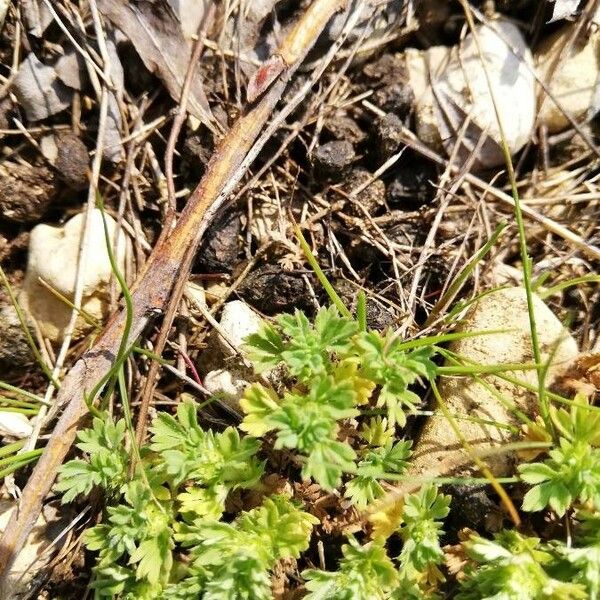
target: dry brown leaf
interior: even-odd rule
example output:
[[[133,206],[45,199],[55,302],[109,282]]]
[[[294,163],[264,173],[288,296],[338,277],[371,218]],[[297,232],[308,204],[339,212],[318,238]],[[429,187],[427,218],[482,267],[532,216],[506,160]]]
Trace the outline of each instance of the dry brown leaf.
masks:
[[[174,100],[179,101],[183,84],[191,55],[191,42],[185,39],[181,26],[170,7],[165,1],[150,2],[130,2],[126,0],[99,0],[98,5],[99,11],[127,36],[135,48],[147,69],[159,77]],[[188,103],[188,111],[215,132],[215,122],[205,94],[199,69],[198,68],[192,80]]]
[[[31,52],[21,64],[17,75],[14,81],[14,91],[20,104],[24,110],[29,121],[36,121],[41,120],[65,110],[70,104],[73,92],[59,80],[53,67],[44,64]]]
[[[557,383],[557,388],[567,395],[573,395],[577,393],[583,394],[588,398],[593,398],[600,388],[600,354],[594,353],[580,355],[564,375]]]
[[[21,0],[20,5],[27,27],[28,32],[35,37],[41,38],[47,28],[53,20],[52,15],[42,0]]]
[[[445,565],[450,575],[454,576],[459,581],[465,578],[464,567],[468,564],[469,560],[466,554],[463,544],[457,544],[453,545],[447,545],[443,547]]]

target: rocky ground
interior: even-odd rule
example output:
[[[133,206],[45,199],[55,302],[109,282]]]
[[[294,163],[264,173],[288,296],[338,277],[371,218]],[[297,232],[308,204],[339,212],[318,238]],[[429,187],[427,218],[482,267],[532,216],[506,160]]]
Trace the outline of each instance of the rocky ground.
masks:
[[[596,2],[505,0],[468,3],[436,0],[371,2],[350,0],[331,17],[259,129],[273,125],[273,132],[247,164],[223,151],[222,140],[245,144],[234,126],[273,92],[281,62],[268,63],[311,2],[282,0],[247,2],[24,1],[0,4],[0,267],[0,439],[0,531],[5,528],[64,407],[60,401],[66,375],[102,336],[111,315],[124,306],[117,269],[136,298],[155,290],[161,301],[133,318],[146,325],[137,343],[146,351],[127,361],[127,382],[135,426],[143,437],[149,413],[171,409],[186,395],[219,398],[200,409],[200,423],[219,431],[241,421],[240,397],[256,377],[243,346],[244,339],[281,313],[301,310],[310,319],[331,300],[298,240],[301,230],[323,273],[353,314],[361,292],[365,292],[367,328],[409,339],[458,331],[509,330],[501,335],[462,339],[444,347],[477,365],[534,363],[515,198],[520,198],[542,357],[551,363],[544,383],[569,398],[578,391],[595,400],[599,305],[596,271],[600,262],[597,123],[600,40]],[[413,441],[412,480],[385,484],[389,498],[413,491],[419,477],[477,476],[464,440],[479,452],[528,439],[514,408],[533,419],[539,414],[538,397],[529,389],[492,378],[449,377],[438,386],[451,412],[479,417],[453,431],[426,383],[413,387],[424,403],[394,435]],[[46,542],[30,542],[13,572],[27,572],[13,592],[40,598],[79,598],[90,581],[93,559],[81,544],[82,531],[99,520],[104,501],[99,494],[61,509],[56,492],[48,493],[36,527]],[[319,540],[299,568],[279,564],[273,576],[275,598],[301,597],[305,590],[297,573],[326,555],[329,566],[339,557],[345,532],[367,536],[370,526],[359,509],[302,476],[288,454],[269,448],[266,488],[288,492],[318,519]],[[501,498],[488,484],[464,485],[454,482],[443,488],[454,497],[443,543],[455,548],[465,527],[489,536],[510,522]],[[234,184],[216,213],[204,217],[200,244],[189,231],[175,268],[187,264],[169,283],[161,268],[174,222],[185,222],[184,207],[196,186],[222,168]],[[550,540],[561,523],[554,515],[526,517],[526,529]],[[512,476],[521,454],[491,454],[487,464],[496,476]],[[234,492],[227,514],[254,507],[256,499]],[[451,598],[457,588],[455,572],[446,566],[440,594]],[[508,495],[520,506],[524,486],[508,484]],[[122,397],[116,393],[109,401],[114,415],[122,415]],[[144,278],[144,264],[158,270],[150,286]],[[504,430],[485,427],[480,419],[503,423]],[[531,370],[525,377],[534,391],[539,380]],[[45,547],[61,531],[61,543]]]

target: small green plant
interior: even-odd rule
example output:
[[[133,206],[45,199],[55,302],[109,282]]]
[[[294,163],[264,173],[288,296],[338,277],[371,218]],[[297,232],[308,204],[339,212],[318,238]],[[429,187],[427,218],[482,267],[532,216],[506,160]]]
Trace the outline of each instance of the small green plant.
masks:
[[[178,405],[177,420],[167,413],[159,413],[151,428],[152,436],[151,450],[161,457],[161,462],[153,467],[170,483],[171,490],[184,484],[184,490],[177,495],[180,506],[179,510],[186,516],[220,518],[224,510],[224,503],[229,493],[234,489],[255,487],[263,474],[264,464],[256,458],[260,443],[250,438],[241,438],[235,428],[229,427],[221,433],[206,431],[199,427],[197,420],[196,405],[189,400]]]
[[[457,334],[404,343],[390,332],[374,333],[334,307],[320,310],[312,324],[302,312],[281,316],[247,340],[247,350],[262,381],[247,386],[240,403],[244,416],[241,424],[217,430],[201,427],[196,403],[184,393],[175,413],[159,412],[151,423],[149,443],[136,448],[121,369],[117,380],[126,418],[116,421],[98,410],[90,428],[79,433],[77,446],[84,456],[64,464],[56,487],[66,503],[100,489],[108,503],[101,522],[84,534],[85,545],[97,556],[91,585],[96,599],[115,598],[123,600],[266,600],[272,597],[272,575],[278,569],[300,562],[308,600],[411,600],[440,598],[440,585],[444,580],[443,521],[449,513],[450,497],[431,484],[398,499],[388,511],[377,509],[390,484],[404,477],[411,459],[411,442],[397,437],[400,429],[422,400],[409,386],[419,381],[428,381],[436,393],[433,378],[440,373],[468,375],[473,365],[437,367],[432,360],[438,343]],[[574,537],[571,545],[559,540],[544,542],[509,529],[490,540],[474,535],[462,545],[468,558],[456,598],[536,598],[598,599],[600,591],[600,414],[584,397],[577,397],[567,409],[550,406],[551,432],[544,421],[528,422],[536,456],[547,450],[547,458],[519,466],[520,480],[529,485],[522,508],[527,511],[550,509],[573,520]],[[343,506],[371,512],[371,539],[348,536],[335,571],[304,568],[315,559],[312,532],[321,522],[286,494],[265,494],[264,475],[282,450],[294,477],[311,480]],[[243,490],[251,490],[252,506],[248,511],[237,508]],[[389,552],[395,543],[401,548],[395,555]],[[488,372],[499,372],[497,366],[487,367]]]
[[[342,547],[343,557],[340,561],[338,570],[333,572],[314,570],[307,570],[303,572],[303,576],[307,581],[306,587],[310,593],[306,596],[307,600],[322,600],[326,599],[337,600],[372,599],[376,600],[388,598],[393,589],[397,586],[400,578],[393,562],[388,556],[384,547],[379,541],[373,541],[361,546],[354,538],[350,537],[347,544]]]
[[[204,598],[267,598],[270,587],[269,571],[279,559],[296,557],[307,547],[311,531],[317,520],[283,496],[267,497],[262,506],[239,515],[233,523],[221,522],[227,496],[235,489],[258,487],[264,464],[255,457],[260,445],[254,438],[241,438],[236,429],[230,427],[219,433],[204,430],[198,425],[196,405],[188,400],[179,405],[176,418],[166,413],[159,413],[153,423],[151,443],[141,449],[142,458],[132,478],[128,479],[129,460],[125,444],[131,443],[124,419],[114,423],[108,415],[94,419],[92,428],[79,433],[78,448],[88,455],[87,460],[73,460],[63,465],[56,488],[63,493],[63,501],[68,502],[99,488],[115,503],[107,507],[104,522],[88,530],[85,537],[86,547],[98,555],[92,584],[96,598],[193,598],[192,589],[204,590]],[[178,544],[186,554],[173,552]]]
[[[366,446],[358,455],[349,440],[340,440],[340,423],[374,410],[381,412],[392,435],[395,425],[405,425],[407,413],[414,412],[421,399],[408,387],[420,378],[434,377],[435,367],[431,359],[434,352],[432,346],[413,350],[404,349],[402,341],[391,333],[359,330],[356,320],[340,315],[335,307],[319,310],[313,325],[300,310],[291,315],[280,315],[274,325],[269,324],[248,339],[248,352],[258,372],[283,366],[287,374],[294,382],[293,387],[281,395],[260,383],[249,386],[240,404],[245,414],[241,429],[254,437],[261,437],[270,432],[275,434],[275,448],[296,449],[302,457],[302,472],[305,477],[312,477],[325,489],[332,490],[340,486],[344,474],[356,474],[356,479],[348,484],[347,496],[362,507],[383,494],[378,480],[402,473],[408,455],[408,445],[404,443],[381,445],[377,450]]]
[[[91,428],[80,432],[77,446],[87,457],[64,464],[56,487],[66,503],[100,488],[104,492],[108,505],[103,522],[90,529],[84,538],[88,549],[98,554],[92,585],[96,598],[143,598],[264,599],[271,597],[270,572],[280,561],[298,559],[307,548],[316,519],[281,494],[265,498],[261,506],[225,520],[228,497],[237,490],[254,488],[259,494],[266,463],[258,457],[265,440],[273,440],[273,448],[294,451],[304,478],[313,478],[323,489],[333,491],[343,486],[346,499],[363,510],[385,494],[382,482],[395,479],[407,469],[411,443],[396,439],[396,430],[421,401],[408,386],[434,374],[433,347],[406,349],[396,336],[367,331],[334,307],[320,310],[312,324],[302,312],[282,316],[248,339],[248,351],[258,373],[278,368],[287,386],[280,394],[261,382],[248,387],[240,404],[246,416],[238,429],[230,427],[218,432],[200,427],[196,404],[188,398],[180,402],[175,415],[159,412],[150,427],[151,441],[133,454],[138,458],[132,472],[128,447],[135,449],[129,416],[116,422],[98,411]],[[307,575],[311,597],[383,598],[408,587],[420,591],[424,572],[441,561],[438,520],[447,513],[448,499],[429,488],[406,499],[404,522],[397,532],[405,544],[397,566],[387,555],[382,539],[362,545],[350,538],[338,574],[313,571]],[[322,596],[324,589],[336,590],[333,596]]]
[[[166,598],[183,594],[186,599],[199,596],[188,595],[190,589],[204,590],[203,599],[218,600],[238,598],[242,600],[268,600],[271,596],[271,585],[269,572],[279,560],[299,558],[301,552],[307,549],[312,529],[318,521],[315,517],[301,510],[282,495],[275,495],[264,500],[263,506],[241,514],[233,523],[199,520],[179,526],[174,538],[190,551],[191,565],[188,569],[188,576],[178,583],[167,588]]]
[[[467,553],[473,562],[466,570],[466,577],[457,596],[458,600],[479,600],[483,598],[499,598],[510,600],[531,599],[572,600],[588,598],[585,587],[581,583],[570,581],[568,577],[559,579],[552,576],[552,572],[557,566],[557,557],[537,538],[524,536],[513,530],[500,532],[492,541],[475,535],[464,544]]]
[[[316,570],[303,571],[303,575],[307,580],[306,587],[311,593],[306,597],[310,600],[355,600],[417,598],[433,598],[431,583],[445,580],[438,568],[444,558],[439,539],[442,532],[440,520],[446,517],[449,511],[450,497],[439,493],[436,487],[427,486],[418,493],[404,497],[404,504],[400,523],[396,530],[404,543],[402,550],[396,561],[388,556],[384,539],[379,537],[361,546],[352,536],[342,548],[342,557],[337,571],[331,572]]]
[[[55,486],[56,490],[63,493],[63,502],[69,502],[81,495],[88,495],[94,487],[100,487],[111,496],[117,493],[122,493],[127,480],[126,472],[129,459],[125,444],[126,423],[123,419],[114,423],[111,419],[95,417],[92,428],[83,430],[78,433],[79,444],[75,445],[89,456],[89,460],[71,460],[62,467],[60,480]]]
[[[345,485],[345,495],[360,509],[364,509],[375,501],[383,497],[385,492],[379,480],[388,479],[405,471],[410,453],[411,441],[402,441],[395,443],[389,438],[383,445],[366,449],[362,453],[362,458],[359,462],[356,471],[356,476]]]
[[[600,412],[591,412],[588,400],[582,395],[576,397],[569,411],[563,408],[550,407],[550,417],[556,433],[556,441],[545,461],[519,465],[520,476],[523,481],[533,486],[526,494],[523,503],[523,509],[527,511],[538,511],[549,507],[562,517],[573,504],[588,504],[600,511]]]

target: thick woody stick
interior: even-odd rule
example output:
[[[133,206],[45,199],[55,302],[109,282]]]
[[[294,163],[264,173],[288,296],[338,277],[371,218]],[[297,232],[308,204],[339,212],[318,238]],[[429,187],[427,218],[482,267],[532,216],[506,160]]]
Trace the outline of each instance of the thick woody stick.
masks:
[[[282,94],[289,79],[303,60],[334,13],[345,5],[345,0],[315,0],[299,19],[279,48],[278,56],[285,58],[284,67],[274,79],[266,84],[261,81],[260,67],[251,86],[258,100],[235,124],[222,141],[211,159],[205,175],[191,196],[173,231],[154,248],[144,268],[133,287],[133,322],[128,342],[131,343],[140,336],[154,315],[160,312],[167,302],[176,279],[188,276],[191,250],[197,246],[212,217],[227,198],[227,191],[240,180],[247,167],[244,159],[251,150],[256,151],[254,144]],[[6,578],[40,513],[44,499],[50,490],[58,470],[73,442],[77,431],[88,412],[84,397],[113,366],[124,331],[125,317],[124,310],[112,316],[94,347],[76,363],[65,378],[55,401],[66,407],[24,490],[18,509],[14,512],[0,541],[0,590],[6,585]]]

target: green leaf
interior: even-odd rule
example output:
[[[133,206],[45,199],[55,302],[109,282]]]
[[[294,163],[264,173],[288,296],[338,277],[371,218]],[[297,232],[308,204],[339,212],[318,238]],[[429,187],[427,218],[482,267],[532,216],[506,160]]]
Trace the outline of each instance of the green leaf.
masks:
[[[362,438],[369,444],[373,446],[384,446],[395,438],[395,431],[393,427],[389,427],[386,418],[378,416],[372,418],[367,422],[362,425],[360,432]]]
[[[220,518],[223,512],[223,507],[228,491],[225,486],[212,486],[211,488],[191,487],[185,492],[178,494],[177,499],[180,504],[179,511],[189,520],[193,521],[196,518],[201,518],[216,519]]]
[[[204,598],[249,599],[270,598],[270,571],[279,560],[297,558],[308,546],[312,528],[318,521],[315,517],[301,510],[284,496],[276,495],[266,498],[262,506],[241,514],[232,523],[198,520],[189,525],[182,525],[175,537],[185,547],[190,547],[193,560],[193,571],[201,573],[201,578],[206,582]]]
[[[101,453],[107,450],[114,450],[118,451],[122,448],[125,436],[126,424],[124,418],[115,423],[109,416],[104,420],[97,417],[93,419],[93,425],[92,429],[85,429],[80,431],[77,436],[80,441],[77,445],[78,448],[91,455],[97,453]]]
[[[399,557],[401,569],[422,572],[432,565],[440,564],[443,560],[443,553],[439,541],[439,536],[443,533],[440,521],[448,515],[451,498],[447,495],[439,494],[436,486],[426,486],[417,493],[406,496],[404,501],[403,516],[404,522],[399,532],[404,544]]]
[[[101,475],[88,463],[81,460],[71,460],[63,465],[59,471],[59,480],[54,487],[55,491],[63,493],[62,503],[69,503],[81,495],[86,495],[90,493],[93,488],[101,483]]]
[[[139,579],[147,579],[150,584],[157,584],[161,578],[161,573],[169,573],[172,562],[171,550],[173,546],[168,530],[166,529],[153,538],[143,540],[131,555],[130,560],[130,564],[138,563],[136,570],[136,577]]]
[[[520,600],[524,598],[535,600],[575,600],[587,598],[584,586],[579,583],[571,581],[562,581],[553,577],[545,565],[551,566],[553,558],[551,554],[541,549],[539,538],[528,538],[515,531],[503,531],[496,535],[493,540],[487,540],[475,535],[463,544],[468,555],[475,562],[467,566],[460,590],[456,597],[459,600],[478,600],[482,598],[494,598],[510,600]]]
[[[220,516],[224,509],[225,499],[230,491],[237,488],[249,488],[257,485],[264,471],[264,463],[257,460],[255,456],[261,446],[259,441],[248,437],[241,439],[237,429],[230,427],[221,433],[205,432],[199,426],[197,420],[196,405],[192,402],[186,401],[180,404],[177,411],[177,420],[165,413],[160,413],[151,426],[152,438],[151,449],[159,454],[161,460],[157,466],[163,469],[170,481],[177,487],[187,481],[195,491],[180,494],[178,498],[181,503],[181,510],[191,519],[196,515],[207,515]],[[216,504],[218,500],[220,509]]]
[[[345,496],[351,499],[358,508],[364,509],[370,504],[384,495],[384,489],[377,481],[388,479],[390,475],[397,475],[403,473],[407,466],[407,460],[410,455],[411,441],[402,441],[395,444],[389,441],[386,446],[369,450],[365,453],[364,458],[358,463],[357,477],[346,484]]]
[[[356,469],[355,461],[357,455],[349,444],[333,440],[324,440],[314,445],[303,467],[302,472],[303,477],[313,477],[323,489],[330,491],[341,485],[341,477],[343,473],[354,473]]]
[[[114,493],[120,490],[127,480],[127,468],[129,459],[125,446],[125,420],[120,420],[114,423],[108,414],[105,419],[95,418],[91,429],[83,430],[77,434],[80,441],[77,447],[90,455],[88,462],[77,459],[67,462],[60,468],[58,481],[53,488],[57,491],[63,493],[62,503],[67,503],[82,495],[88,495],[94,487],[100,487],[109,493]]]
[[[571,441],[565,438],[560,438],[558,447],[554,447],[549,453],[549,457],[544,462],[521,465],[518,468],[523,481],[534,485],[524,497],[523,510],[530,511],[538,511],[549,507],[562,517],[575,501],[582,503],[590,502],[595,508],[600,509],[600,450],[586,441]]]
[[[275,428],[276,424],[270,419],[271,415],[279,410],[279,406],[276,394],[262,385],[257,383],[250,386],[245,390],[239,405],[246,415],[240,426],[241,429],[254,437],[261,437],[271,430]]]
[[[269,324],[264,324],[258,333],[252,334],[246,338],[246,344],[244,348],[249,358],[252,362],[256,372],[260,373],[275,367],[283,361],[282,354],[284,347],[283,338],[275,328]]]
[[[377,406],[387,408],[387,418],[389,425],[393,426],[397,423],[403,427],[406,422],[406,412],[414,411],[421,399],[407,387],[420,378],[433,378],[435,374],[435,365],[430,359],[434,352],[432,348],[425,347],[408,353],[402,349],[402,341],[393,332],[389,331],[384,336],[377,332],[361,332],[354,337],[355,349],[361,361],[361,369],[364,376],[382,387],[377,402]]]
[[[578,547],[571,547],[555,542],[553,545],[559,555],[567,561],[572,568],[567,574],[568,579],[585,586],[589,600],[598,600],[600,597],[600,545],[596,543],[588,546]]]
[[[278,317],[278,323],[287,339],[281,355],[292,375],[297,377],[302,381],[309,381],[312,376],[325,374],[331,365],[330,354],[342,355],[350,348],[353,336],[358,329],[357,323],[353,320],[346,317],[340,317],[336,308],[332,306],[327,309],[320,309],[315,319],[313,328],[304,314],[297,310],[293,315],[285,314]]]
[[[352,501],[351,502],[361,510],[365,509],[376,500],[384,496],[385,492],[384,489],[377,479],[372,477],[358,476],[346,483],[344,496]]]

